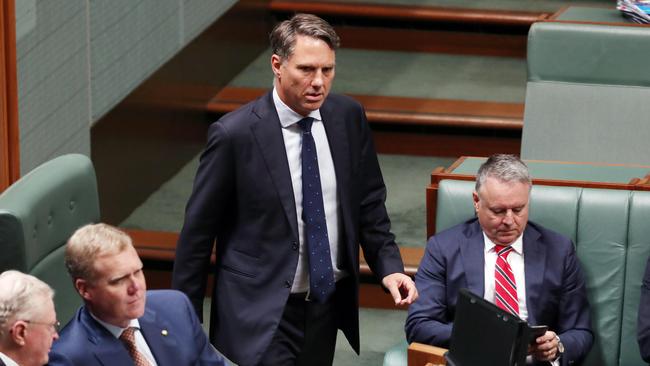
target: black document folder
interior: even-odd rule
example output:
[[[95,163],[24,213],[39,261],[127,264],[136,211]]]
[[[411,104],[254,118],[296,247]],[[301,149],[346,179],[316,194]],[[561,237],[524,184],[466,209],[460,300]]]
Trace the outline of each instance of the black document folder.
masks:
[[[527,353],[527,347],[531,340],[540,335],[523,320],[515,315],[505,311],[488,301],[466,289],[461,289],[456,308],[450,343],[450,348],[446,355],[448,366],[474,366],[478,365],[495,366],[524,366]]]

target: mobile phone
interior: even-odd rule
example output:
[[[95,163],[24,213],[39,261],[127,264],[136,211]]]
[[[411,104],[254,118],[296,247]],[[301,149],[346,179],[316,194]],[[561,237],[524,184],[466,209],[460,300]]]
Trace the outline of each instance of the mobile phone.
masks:
[[[536,325],[534,326],[529,326],[530,342],[530,344],[534,344],[536,339],[544,334],[545,334],[548,329],[548,326],[544,325]]]

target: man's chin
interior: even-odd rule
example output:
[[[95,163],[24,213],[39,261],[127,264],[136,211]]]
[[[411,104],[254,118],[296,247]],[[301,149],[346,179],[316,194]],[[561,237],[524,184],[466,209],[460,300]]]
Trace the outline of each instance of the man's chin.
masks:
[[[510,245],[516,240],[518,236],[517,234],[512,234],[514,235],[509,235],[499,236],[497,239],[500,245],[506,246]]]

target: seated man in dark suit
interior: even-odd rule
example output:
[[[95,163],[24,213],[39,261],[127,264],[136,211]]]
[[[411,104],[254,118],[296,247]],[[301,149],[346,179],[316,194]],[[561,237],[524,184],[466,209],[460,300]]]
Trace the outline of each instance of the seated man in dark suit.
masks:
[[[641,288],[641,295],[638,314],[637,337],[642,359],[646,362],[650,363],[650,259],[649,257],[646,267]]]
[[[210,344],[187,297],[180,292],[171,290],[147,291],[141,262],[129,236],[116,228],[103,224],[85,225],[77,230],[69,240],[65,250],[65,264],[77,290],[85,303],[62,331],[59,340],[53,345],[50,360],[50,365],[153,365],[225,365],[223,360]]]
[[[461,288],[466,288],[525,320],[532,325],[546,325],[550,329],[529,348],[529,361],[566,365],[582,362],[593,344],[590,316],[583,274],[571,240],[532,222],[528,222],[529,195],[532,184],[526,165],[513,155],[496,155],[489,158],[479,169],[473,199],[477,217],[437,234],[430,239],[416,276],[416,286],[420,294],[419,300],[410,306],[405,328],[408,341],[448,347],[450,339],[458,293]]]
[[[54,292],[47,284],[33,276],[13,270],[9,270],[0,274],[0,366],[42,366],[48,362],[48,353],[53,341],[58,338],[57,330],[58,326],[53,300]]]

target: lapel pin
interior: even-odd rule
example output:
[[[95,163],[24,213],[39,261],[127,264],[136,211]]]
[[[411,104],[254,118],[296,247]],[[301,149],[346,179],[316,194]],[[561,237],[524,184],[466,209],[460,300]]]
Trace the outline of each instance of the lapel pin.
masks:
[[[162,336],[166,336],[168,335],[168,331],[165,329],[164,328],[161,332]]]

